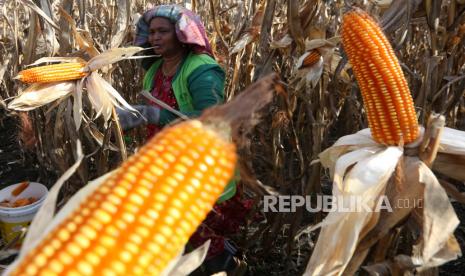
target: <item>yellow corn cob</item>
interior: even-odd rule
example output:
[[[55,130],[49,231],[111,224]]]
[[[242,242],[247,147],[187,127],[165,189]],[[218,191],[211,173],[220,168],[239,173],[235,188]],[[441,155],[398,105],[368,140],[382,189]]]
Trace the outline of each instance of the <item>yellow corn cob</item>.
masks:
[[[64,63],[42,66],[32,68],[24,70],[19,72],[18,76],[20,80],[26,83],[41,83],[54,82],[79,79],[87,75],[83,70],[86,64],[79,62],[71,62],[67,63]]]
[[[234,144],[227,142],[219,137],[214,131],[208,129],[199,121],[188,121],[164,130],[133,156],[108,180],[103,184],[67,218],[43,240],[40,245],[30,252],[22,261],[12,275],[159,275],[167,265],[180,251],[210,210],[233,174],[236,157]]]
[[[304,59],[302,63],[301,68],[309,67],[315,64],[320,60],[321,56],[321,55],[318,50],[311,50],[311,51]]]
[[[411,95],[405,78],[393,49],[377,23],[365,12],[357,9],[346,13],[343,18],[341,35],[344,49],[352,66],[363,97],[369,124],[373,138],[380,143],[390,145],[406,144],[415,140],[419,134],[418,123]]]

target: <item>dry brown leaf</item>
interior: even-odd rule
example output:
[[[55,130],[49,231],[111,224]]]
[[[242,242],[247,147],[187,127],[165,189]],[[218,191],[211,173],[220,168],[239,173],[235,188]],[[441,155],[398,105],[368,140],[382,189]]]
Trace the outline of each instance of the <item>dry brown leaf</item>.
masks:
[[[73,36],[80,48],[81,49],[88,53],[90,57],[98,56],[99,52],[95,47],[93,44],[92,40],[80,34],[77,29],[76,24],[74,20],[63,8],[59,6],[59,11],[61,15],[62,16],[67,20],[71,27],[72,32]]]
[[[419,249],[420,259],[419,263],[423,268],[434,267],[454,259],[461,255],[460,247],[454,246],[453,241],[449,242],[450,238],[453,237],[454,230],[458,226],[459,221],[444,189],[440,184],[436,177],[426,165],[421,164],[419,168],[419,181],[425,185],[425,189],[423,211],[423,229],[422,233],[423,239]]]
[[[433,170],[438,172],[442,174],[460,181],[465,182],[465,155],[459,155],[443,153],[439,152],[433,165]]]

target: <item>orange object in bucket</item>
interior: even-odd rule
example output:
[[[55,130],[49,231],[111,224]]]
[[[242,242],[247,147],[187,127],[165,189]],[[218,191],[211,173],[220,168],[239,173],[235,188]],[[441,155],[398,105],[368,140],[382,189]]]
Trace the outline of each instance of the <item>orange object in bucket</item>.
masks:
[[[21,233],[21,229],[28,226],[37,212],[45,198],[48,192],[47,188],[42,184],[34,182],[29,182],[26,188],[23,182],[17,184],[11,185],[1,190],[0,191],[0,202],[4,202],[3,206],[0,205],[0,230],[4,243],[8,243],[15,239]],[[18,188],[22,186],[23,190],[18,194]],[[28,205],[21,206],[21,202]]]

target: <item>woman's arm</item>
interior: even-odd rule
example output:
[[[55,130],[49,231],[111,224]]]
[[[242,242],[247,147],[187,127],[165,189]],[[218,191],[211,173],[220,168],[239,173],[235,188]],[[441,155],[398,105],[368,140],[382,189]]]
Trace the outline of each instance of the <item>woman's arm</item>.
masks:
[[[192,102],[194,107],[194,111],[182,113],[189,117],[196,117],[200,115],[202,111],[214,105],[224,103],[224,88],[225,74],[223,70],[217,65],[206,64],[201,66],[191,73],[188,79],[188,88],[192,98]],[[165,125],[178,118],[176,115],[166,110],[161,110],[160,115],[160,125]]]

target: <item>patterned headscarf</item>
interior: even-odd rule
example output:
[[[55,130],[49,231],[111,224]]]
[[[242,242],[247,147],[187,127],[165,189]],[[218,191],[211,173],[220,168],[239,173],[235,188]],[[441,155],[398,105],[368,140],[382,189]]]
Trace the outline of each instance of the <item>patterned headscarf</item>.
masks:
[[[138,20],[136,28],[136,35],[134,43],[136,46],[145,47],[151,47],[148,41],[150,21],[156,17],[163,17],[169,19],[175,26],[176,36],[181,43],[190,44],[194,53],[204,53],[213,56],[211,48],[203,25],[199,17],[192,11],[178,5],[159,5],[145,12],[142,17]]]

